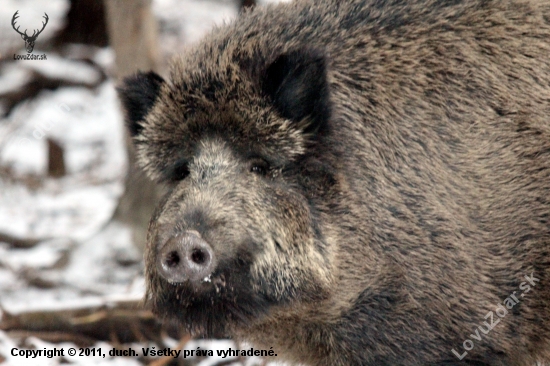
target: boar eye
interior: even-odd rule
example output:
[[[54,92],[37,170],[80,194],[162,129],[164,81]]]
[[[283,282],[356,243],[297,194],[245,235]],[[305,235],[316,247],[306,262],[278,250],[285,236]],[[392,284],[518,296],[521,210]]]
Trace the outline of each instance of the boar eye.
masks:
[[[178,162],[174,168],[172,175],[172,180],[175,181],[179,181],[183,180],[188,176],[190,172],[187,163],[183,162]]]
[[[267,174],[269,170],[269,164],[265,161],[262,159],[255,159],[251,161],[250,168],[250,172],[260,175],[264,175],[263,176],[267,175]]]

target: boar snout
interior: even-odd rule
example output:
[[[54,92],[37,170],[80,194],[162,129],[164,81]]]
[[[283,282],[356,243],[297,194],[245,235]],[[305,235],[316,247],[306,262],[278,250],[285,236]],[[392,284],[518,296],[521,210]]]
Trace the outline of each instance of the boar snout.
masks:
[[[180,283],[189,280],[192,282],[197,282],[206,278],[212,273],[215,267],[215,257],[213,249],[206,241],[202,239],[199,233],[195,231],[187,231],[182,234],[170,238],[160,246],[157,259],[157,268],[161,276],[171,283]]]

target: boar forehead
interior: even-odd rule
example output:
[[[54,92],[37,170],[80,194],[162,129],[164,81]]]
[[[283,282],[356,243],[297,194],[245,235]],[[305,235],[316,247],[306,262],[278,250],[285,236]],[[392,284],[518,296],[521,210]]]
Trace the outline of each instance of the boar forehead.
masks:
[[[227,171],[237,169],[236,161],[237,159],[234,153],[223,140],[217,138],[215,139],[206,139],[202,140],[193,159],[193,164],[197,169],[191,171],[191,176],[195,182],[196,181],[206,180],[210,177],[214,177],[222,174]]]
[[[136,142],[140,161],[155,165],[142,165],[154,179],[162,179],[162,173],[181,160],[190,161],[200,146],[200,142],[206,139],[221,138],[231,145],[233,149],[245,157],[257,156],[265,159],[274,166],[284,166],[306,152],[307,137],[292,122],[279,117],[270,104],[245,76],[234,77],[236,71],[219,73],[180,70],[176,74],[173,70],[171,81],[162,87],[158,101],[147,118],[142,135],[137,137]],[[178,70],[178,63],[173,67]]]

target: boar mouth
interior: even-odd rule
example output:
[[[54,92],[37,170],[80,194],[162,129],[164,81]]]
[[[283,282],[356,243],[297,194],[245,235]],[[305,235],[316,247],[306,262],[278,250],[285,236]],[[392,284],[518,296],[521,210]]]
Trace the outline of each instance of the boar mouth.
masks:
[[[240,329],[249,327],[256,321],[266,315],[270,307],[274,304],[261,294],[254,290],[248,270],[250,266],[239,260],[229,264],[221,264],[214,273],[199,281],[188,280],[183,282],[171,283],[162,278],[156,271],[150,273],[150,284],[146,298],[146,304],[157,315],[170,320],[174,320],[179,323],[195,336],[214,337],[228,337],[229,330],[236,328]]]

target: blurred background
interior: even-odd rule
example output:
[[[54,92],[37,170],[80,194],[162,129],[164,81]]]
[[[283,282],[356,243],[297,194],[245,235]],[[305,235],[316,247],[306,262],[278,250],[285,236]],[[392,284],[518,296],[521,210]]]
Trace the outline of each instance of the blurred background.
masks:
[[[147,224],[153,208],[164,189],[151,182],[135,167],[132,148],[123,126],[123,117],[114,87],[120,79],[139,70],[154,70],[165,77],[170,59],[197,41],[215,25],[232,20],[244,7],[265,6],[280,0],[3,0],[0,10],[0,364],[11,365],[216,365],[281,365],[275,358],[241,357],[218,357],[215,351],[248,347],[229,340],[192,339],[174,324],[163,324],[139,305],[144,292],[143,252]],[[173,350],[212,350],[213,356],[202,355],[184,358],[142,356],[142,347],[169,348]],[[13,349],[65,349],[65,357],[27,359],[11,355]],[[68,347],[100,347],[106,357],[67,356]],[[108,351],[135,348],[138,357],[110,356]]]

